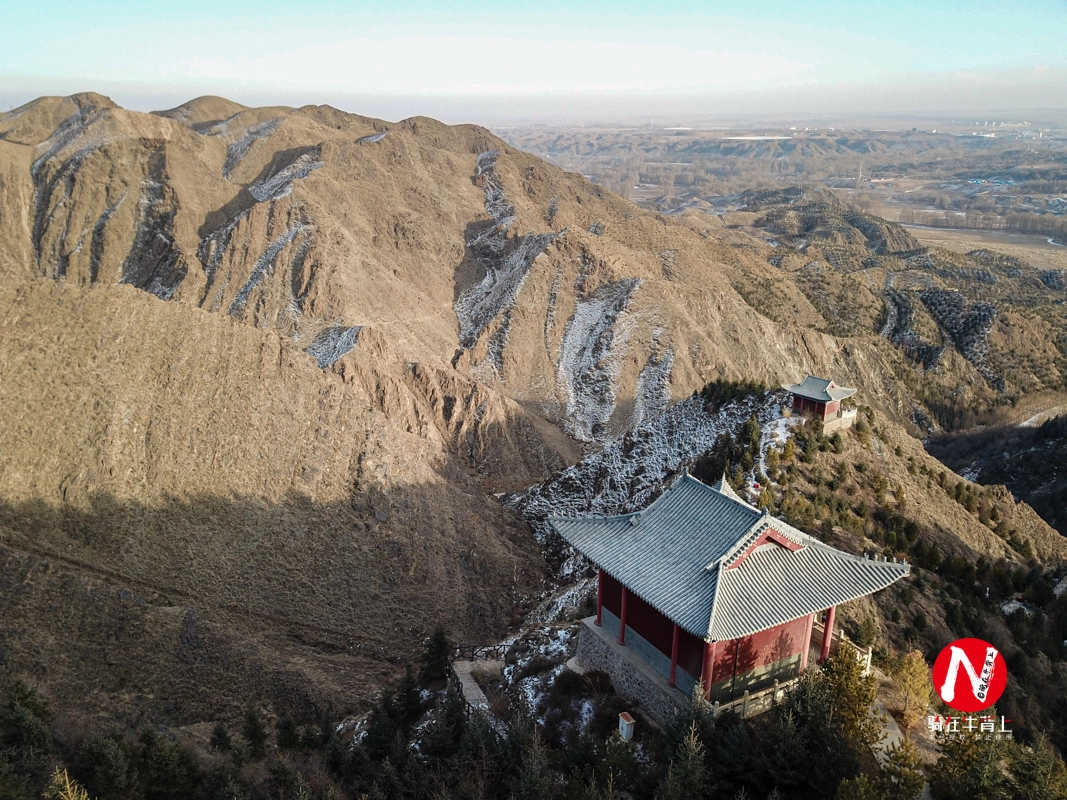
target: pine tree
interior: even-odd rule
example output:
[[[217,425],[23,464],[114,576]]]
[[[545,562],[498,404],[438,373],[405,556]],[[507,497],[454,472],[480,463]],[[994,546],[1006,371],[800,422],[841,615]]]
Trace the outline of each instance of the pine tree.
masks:
[[[900,742],[892,745],[886,751],[887,760],[880,770],[879,781],[882,796],[887,800],[917,800],[921,797],[926,780],[923,764],[917,749],[908,736]]]
[[[44,800],[90,800],[90,794],[75,781],[70,778],[66,770],[60,770],[57,766],[50,782],[43,795]]]
[[[457,746],[463,736],[466,725],[466,712],[465,703],[453,687],[449,686],[445,699],[432,720],[423,731],[419,745],[420,751],[430,763],[446,761],[454,755]]]
[[[247,743],[253,758],[262,758],[266,753],[266,747],[269,736],[267,729],[258,711],[251,702],[246,707],[242,732],[243,737]]]
[[[1004,743],[995,739],[983,739],[978,732],[960,730],[952,739],[940,733],[937,738],[940,748],[939,758],[930,771],[930,783],[933,796],[942,800],[964,797],[968,800],[1004,800],[1008,797],[1009,781],[1001,767],[1001,762],[1005,748]],[[986,714],[995,717],[996,711],[991,708]]]
[[[863,676],[863,668],[856,658],[852,649],[844,646],[834,651],[824,665],[822,675],[835,699],[835,713],[844,738],[858,751],[870,749],[877,745],[884,736],[882,717],[871,713],[877,694],[877,679],[872,675]]]
[[[434,681],[442,680],[446,677],[448,661],[452,651],[452,644],[449,640],[442,626],[437,625],[427,641],[426,649],[423,655],[423,665],[419,676],[420,682],[424,685]]]
[[[300,733],[294,720],[288,715],[282,715],[276,723],[275,727],[277,744],[279,749],[286,750],[299,748],[301,743],[301,738]]]
[[[16,774],[2,751],[0,751],[0,798],[7,800],[33,800],[33,796],[27,786],[25,781],[20,775]]]
[[[790,463],[794,461],[796,454],[796,447],[793,438],[789,438],[785,444],[781,458],[782,461]]]
[[[669,765],[668,772],[656,794],[656,800],[686,800],[703,797],[706,781],[706,767],[704,759],[704,748],[697,735],[695,722],[693,722],[676,758]]]
[[[901,657],[894,674],[897,682],[903,706],[902,710],[904,731],[910,730],[926,712],[932,700],[931,686],[929,668],[921,652],[913,648]]]
[[[126,737],[117,731],[109,734],[91,736],[82,744],[77,757],[77,770],[84,778],[87,789],[95,794],[104,796],[110,800],[131,800],[139,795],[139,778],[132,745]]]
[[[1067,797],[1067,767],[1052,749],[1047,739],[1041,736],[1032,747],[1019,747],[1009,767],[1009,771],[1013,786],[1013,800],[1050,800]]]
[[[839,784],[834,800],[885,800],[868,779],[865,775],[861,774],[851,779],[843,779]]]
[[[534,735],[522,759],[522,764],[513,795],[514,800],[549,800],[558,794],[555,775],[549,764],[547,748],[538,735]]]
[[[210,745],[212,749],[218,752],[229,752],[232,748],[232,743],[228,732],[222,724],[219,723],[214,727],[210,741]]]

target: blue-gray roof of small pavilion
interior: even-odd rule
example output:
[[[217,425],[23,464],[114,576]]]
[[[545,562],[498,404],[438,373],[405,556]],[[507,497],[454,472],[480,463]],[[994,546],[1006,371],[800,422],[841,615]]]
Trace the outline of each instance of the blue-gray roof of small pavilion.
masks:
[[[809,375],[800,383],[791,385],[783,385],[784,389],[796,395],[822,402],[829,402],[850,397],[856,393],[857,389],[837,386],[832,380]]]
[[[880,590],[910,572],[908,564],[867,559],[832,548],[742,501],[724,480],[713,488],[684,473],[651,505],[639,512],[608,517],[552,517],[549,521],[563,537],[591,561],[689,633],[711,642],[738,638]],[[774,544],[757,547],[737,567],[726,568],[769,528],[800,546],[796,551]]]

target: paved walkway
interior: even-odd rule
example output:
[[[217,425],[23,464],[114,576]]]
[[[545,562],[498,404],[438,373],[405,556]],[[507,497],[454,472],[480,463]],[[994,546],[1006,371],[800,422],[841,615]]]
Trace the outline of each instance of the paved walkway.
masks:
[[[452,662],[452,666],[462,688],[464,698],[471,707],[488,712],[489,708],[488,700],[482,688],[477,682],[471,672],[477,664],[489,669],[496,668],[502,670],[505,662],[498,660],[483,660],[473,661],[465,660]]]
[[[885,764],[888,759],[887,752],[890,747],[901,743],[904,737],[903,733],[897,722],[889,712],[888,709],[880,699],[876,699],[874,706],[874,710],[883,714],[886,718],[885,731],[886,736],[878,747],[875,754],[880,764]]]

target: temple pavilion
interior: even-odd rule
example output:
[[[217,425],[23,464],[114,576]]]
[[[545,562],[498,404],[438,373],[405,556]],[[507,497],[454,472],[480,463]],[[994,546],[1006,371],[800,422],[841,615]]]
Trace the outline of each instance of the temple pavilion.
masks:
[[[782,385],[792,396],[792,411],[797,414],[816,416],[825,421],[839,415],[841,408],[841,401],[854,395],[857,390],[853,388],[840,387],[832,380],[809,375],[800,384]]]
[[[640,512],[606,517],[552,517],[554,529],[598,568],[597,614],[584,622],[577,657],[578,667],[608,671],[620,693],[634,696],[660,718],[674,714],[668,706],[687,702],[697,688],[707,700],[727,702],[807,670],[815,617],[825,615],[819,661],[829,654],[836,606],[884,589],[910,572],[907,563],[857,556],[835,549],[741,500],[724,479],[712,487],[683,472],[653,503]]]

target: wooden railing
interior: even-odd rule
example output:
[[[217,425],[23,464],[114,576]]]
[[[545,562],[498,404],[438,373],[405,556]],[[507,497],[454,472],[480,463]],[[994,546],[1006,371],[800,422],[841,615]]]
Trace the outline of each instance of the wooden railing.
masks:
[[[463,645],[455,647],[450,661],[467,660],[471,661],[480,660],[504,660],[513,644],[498,644],[496,645]]]
[[[446,663],[447,679],[455,688],[459,696],[463,700],[465,711],[468,716],[475,708],[465,695],[463,685],[454,669],[453,663],[457,661],[504,660],[513,644],[498,644],[496,645],[461,645],[454,648],[453,653]]]

